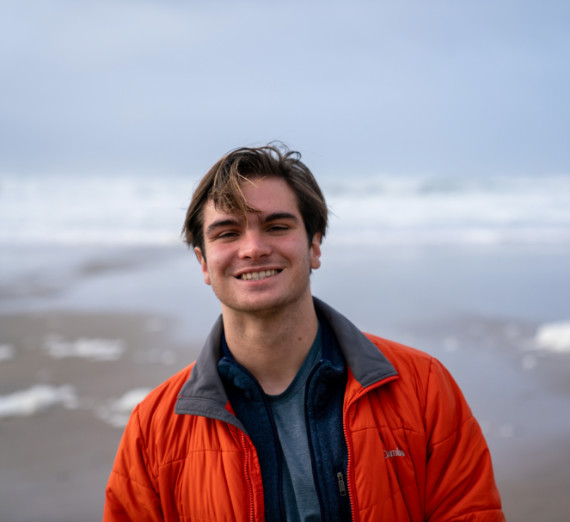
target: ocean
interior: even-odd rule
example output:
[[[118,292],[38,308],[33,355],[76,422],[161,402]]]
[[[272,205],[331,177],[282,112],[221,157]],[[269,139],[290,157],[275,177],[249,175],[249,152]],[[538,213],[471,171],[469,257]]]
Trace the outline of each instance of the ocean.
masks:
[[[408,245],[438,245],[557,244],[570,245],[570,176],[451,178],[431,176],[402,177],[390,176],[360,177],[348,175],[344,178],[322,179],[321,184],[332,212],[329,241],[333,244]],[[184,214],[198,178],[190,176],[82,175],[4,175],[0,176],[0,244],[10,243],[148,245],[177,244]]]

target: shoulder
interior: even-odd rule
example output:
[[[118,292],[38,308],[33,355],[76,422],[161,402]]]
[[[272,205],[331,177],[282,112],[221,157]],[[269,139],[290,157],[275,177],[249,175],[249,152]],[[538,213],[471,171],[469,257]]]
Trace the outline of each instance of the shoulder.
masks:
[[[118,454],[121,459],[132,463],[142,459],[145,467],[152,471],[153,476],[158,476],[158,467],[166,462],[171,461],[175,453],[180,451],[180,447],[168,443],[170,437],[180,432],[184,427],[184,423],[188,418],[175,414],[175,404],[181,388],[190,375],[193,363],[177,373],[155,388],[134,408],[124,431]],[[123,474],[129,477],[129,464],[121,465],[117,460],[117,469],[124,469]]]
[[[189,378],[193,367],[195,363],[192,363],[169,378],[151,391],[136,407],[135,411],[141,425],[149,424],[152,420],[165,421],[167,416],[174,415],[174,407],[180,391],[184,384]]]
[[[407,395],[411,393],[417,396],[425,408],[429,404],[436,404],[442,407],[452,407],[461,410],[461,418],[471,417],[471,413],[466,403],[463,395],[454,378],[448,370],[438,359],[423,351],[389,340],[369,334],[364,335],[377,347],[395,368],[399,377],[393,384],[393,388],[401,394]]]
[[[427,419],[432,419],[440,418],[450,422],[449,429],[455,429],[464,422],[472,418],[472,413],[459,386],[447,368],[436,358],[420,350],[378,337],[367,334],[366,335],[393,365],[398,373],[399,378],[394,383],[392,394],[409,400],[410,395],[416,397]]]
[[[401,377],[411,374],[425,374],[430,371],[430,367],[434,364],[440,363],[432,356],[425,352],[415,348],[390,340],[368,333],[363,333],[380,351],[393,366]]]

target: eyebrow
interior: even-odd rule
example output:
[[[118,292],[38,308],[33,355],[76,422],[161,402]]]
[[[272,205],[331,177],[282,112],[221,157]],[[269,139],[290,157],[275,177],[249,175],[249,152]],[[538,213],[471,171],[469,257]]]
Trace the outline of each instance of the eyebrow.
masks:
[[[235,226],[241,224],[241,221],[237,218],[225,218],[215,221],[208,226],[205,232],[206,236],[210,235],[216,230],[220,228]],[[289,220],[298,223],[299,221],[298,217],[291,213],[287,212],[276,212],[267,215],[262,218],[262,222],[265,223],[282,220]]]
[[[230,226],[234,226],[239,225],[239,221],[234,218],[226,218],[215,221],[208,226],[205,232],[206,235],[210,235],[212,233],[217,229]]]
[[[263,222],[265,223],[273,221],[284,220],[291,220],[298,224],[299,220],[294,214],[287,212],[277,212],[269,214],[263,218]]]

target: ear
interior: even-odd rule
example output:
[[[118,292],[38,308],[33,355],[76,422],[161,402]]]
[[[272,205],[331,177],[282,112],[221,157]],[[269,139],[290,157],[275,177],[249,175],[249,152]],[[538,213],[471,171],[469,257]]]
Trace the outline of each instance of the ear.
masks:
[[[198,260],[201,265],[204,281],[207,285],[211,285],[206,259],[201,250],[199,247],[194,247],[194,251]]]
[[[322,237],[320,233],[315,233],[312,239],[310,246],[310,263],[311,269],[318,269],[321,265],[320,256],[321,258],[321,250],[320,246]]]

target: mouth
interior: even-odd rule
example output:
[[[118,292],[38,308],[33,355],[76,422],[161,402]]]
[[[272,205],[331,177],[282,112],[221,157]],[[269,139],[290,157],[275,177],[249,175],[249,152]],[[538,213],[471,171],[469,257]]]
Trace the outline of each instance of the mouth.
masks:
[[[261,271],[251,272],[244,273],[238,276],[238,279],[250,281],[251,280],[256,280],[254,281],[265,279],[273,276],[281,272],[281,270],[270,269],[272,270],[265,270]]]

